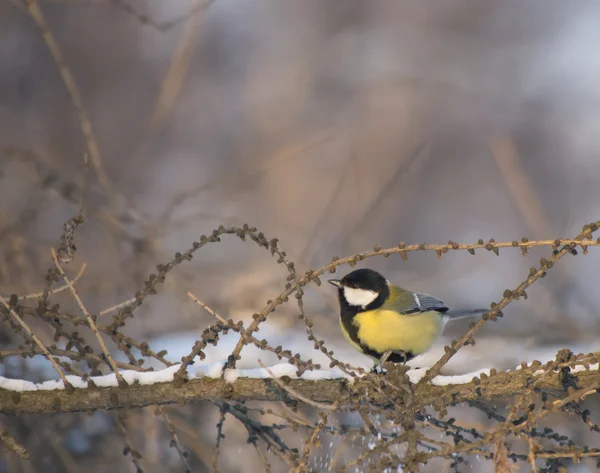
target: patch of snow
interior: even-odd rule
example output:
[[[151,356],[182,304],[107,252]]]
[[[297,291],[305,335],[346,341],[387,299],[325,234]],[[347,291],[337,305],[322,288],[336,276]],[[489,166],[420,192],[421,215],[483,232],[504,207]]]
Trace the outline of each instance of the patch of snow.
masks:
[[[232,369],[228,368],[229,369],[225,369],[223,378],[224,377],[225,381],[229,383],[233,383],[237,380],[240,375],[240,371],[236,369]]]

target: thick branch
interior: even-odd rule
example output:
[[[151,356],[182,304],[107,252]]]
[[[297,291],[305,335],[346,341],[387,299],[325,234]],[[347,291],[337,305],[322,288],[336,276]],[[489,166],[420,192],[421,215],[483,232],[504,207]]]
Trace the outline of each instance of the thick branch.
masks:
[[[152,405],[194,402],[205,400],[254,401],[278,401],[290,399],[290,395],[272,379],[239,378],[233,384],[221,379],[201,378],[192,380],[179,387],[172,382],[145,385],[135,384],[124,387],[112,387],[77,389],[70,395],[65,390],[16,392],[0,388],[0,410],[2,414],[15,415],[85,411],[104,409],[142,407]],[[427,384],[416,386],[414,396],[416,408],[443,403],[449,405],[471,400],[489,399],[517,395],[529,390],[527,378],[531,378],[531,373],[518,370],[510,373],[503,373],[466,384],[443,386]],[[359,392],[361,382],[349,384],[343,379],[313,381],[293,378],[288,384],[294,391],[316,402],[327,403],[343,400],[349,401],[353,394]],[[600,384],[600,370],[577,372],[577,381],[580,388],[596,389]],[[564,391],[558,375],[544,376],[535,383],[538,388],[545,390]],[[384,404],[389,400],[370,390],[371,402]]]

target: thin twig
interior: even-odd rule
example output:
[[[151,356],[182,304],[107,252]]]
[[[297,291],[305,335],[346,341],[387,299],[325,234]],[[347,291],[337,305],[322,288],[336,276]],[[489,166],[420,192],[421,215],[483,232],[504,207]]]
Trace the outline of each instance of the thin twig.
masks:
[[[215,311],[200,300],[193,294],[189,291],[188,290],[187,294],[190,299],[194,302],[199,305],[209,313],[223,323],[227,325],[229,325],[227,321],[220,315]]]
[[[405,262],[408,258],[408,252],[421,251],[435,251],[438,257],[450,251],[458,251],[465,250],[472,254],[478,249],[484,249],[498,255],[501,248],[520,248],[524,256],[529,248],[541,246],[550,246],[555,249],[563,246],[580,246],[584,249],[588,246],[600,246],[600,240],[592,240],[588,225],[588,230],[583,238],[569,239],[543,240],[531,241],[524,237],[519,241],[515,240],[510,242],[496,242],[492,239],[485,243],[482,239],[474,244],[461,244],[451,241],[446,244],[418,244],[406,245],[403,241],[396,247],[382,249],[378,244],[373,250],[355,254],[344,258],[334,257],[330,263],[313,271],[309,271],[295,284],[288,287],[277,297],[272,299],[262,310],[257,318],[250,323],[246,330],[248,336],[254,333],[267,315],[289,298],[292,294],[297,293],[297,286],[302,287],[313,281],[320,283],[318,277],[328,272],[334,272],[336,268],[345,264],[355,265],[359,262],[371,257],[399,254]],[[246,343],[240,340],[233,351],[231,356],[239,357]],[[594,223],[596,229],[600,223]],[[540,272],[539,277],[544,272]]]
[[[129,306],[135,303],[137,299],[133,298],[131,298],[123,302],[102,310],[103,311],[100,311],[98,315],[101,316],[106,315],[112,312]]]
[[[28,300],[40,298],[44,295],[44,291],[36,293],[28,294],[23,296],[19,296],[17,300]],[[74,284],[80,279],[84,272],[87,267],[87,263],[83,263],[81,266],[79,271],[76,275],[71,282]],[[58,288],[48,291],[48,295],[59,293],[69,288],[69,285],[66,284]]]
[[[124,418],[123,414],[114,414],[115,422],[118,429],[121,433],[123,437],[126,447],[123,453],[125,455],[130,455],[133,463],[137,470],[137,473],[144,473],[144,472],[140,459],[141,461],[142,456],[138,451],[134,449],[131,442],[125,425]]]
[[[78,215],[83,216],[85,193],[87,186],[88,182],[89,166],[89,158],[87,153],[84,153],[84,170],[83,181],[82,183],[79,204],[79,211]]]
[[[219,420],[217,424],[217,436],[215,448],[212,465],[214,473],[218,473],[218,462],[220,454],[221,440],[225,437],[223,433],[223,428],[226,417],[228,410],[225,404],[220,406],[220,413]]]
[[[196,5],[192,8],[192,12],[188,15],[181,35],[173,53],[169,68],[162,83],[151,114],[147,121],[143,135],[136,149],[130,157],[132,163],[137,163],[141,157],[146,155],[151,139],[164,125],[176,104],[188,74],[189,68],[201,29],[203,15],[199,6],[204,6],[206,2],[197,0]]]
[[[272,473],[272,469],[270,463],[269,463],[267,458],[263,452],[261,451],[259,446],[255,443],[253,443],[253,445],[257,453],[257,454],[261,460],[265,469],[265,473]]]
[[[104,169],[101,155],[97,140],[94,133],[91,120],[88,112],[84,105],[83,100],[75,79],[66,61],[62,51],[44,17],[37,0],[24,0],[26,9],[40,31],[43,39],[47,46],[65,85],[78,116],[82,133],[84,137],[92,164],[100,182],[110,199],[120,198],[123,202],[127,202],[129,215],[137,221],[142,221],[141,215],[133,208],[131,204],[122,193],[115,189]]]
[[[321,416],[322,418],[314,429],[310,437],[305,444],[302,458],[298,466],[295,471],[295,473],[301,473],[304,471],[310,471],[306,466],[312,449],[318,442],[318,438],[324,428],[327,424],[327,418],[326,414],[322,413]]]
[[[102,364],[107,362],[101,355],[96,355],[89,353],[81,354],[83,353],[71,350],[65,350],[49,347],[49,352],[55,356],[69,358],[76,361],[86,360],[94,364]],[[18,356],[22,357],[36,355],[43,355],[43,352],[38,348],[33,347],[26,349],[0,350],[0,359],[2,358]],[[133,370],[143,372],[152,370],[150,368],[143,368],[139,366],[117,361],[115,360],[116,365],[123,370]]]
[[[29,459],[29,454],[26,448],[24,447],[5,430],[0,431],[0,439],[4,444],[7,449],[13,451],[19,455],[24,459]]]
[[[530,286],[540,278],[545,276],[548,270],[554,266],[564,255],[573,251],[574,246],[567,244],[560,250],[555,250],[552,255],[548,260],[542,259],[539,269],[531,271],[527,279],[520,284],[515,290],[509,290],[505,291],[504,297],[496,304],[464,334],[451,347],[427,372],[419,382],[421,384],[431,381],[454,355],[458,352],[475,333],[485,325],[491,316],[495,317],[512,301],[521,297]],[[597,230],[600,225],[600,220],[589,225],[584,226],[583,230],[574,240],[575,244],[584,245],[586,241],[591,241],[591,235],[593,231]]]
[[[489,144],[491,151],[493,157],[500,170],[502,176],[520,212],[526,221],[527,225],[537,236],[551,234],[551,230],[549,222],[546,216],[540,199],[534,188],[533,184],[526,173],[523,169],[519,159],[519,155],[513,141],[508,137],[495,137],[489,140]]]
[[[54,248],[51,248],[53,262],[68,286],[74,298],[85,316],[101,347],[110,365],[116,376],[119,385],[127,384],[118,369],[112,356],[97,329],[94,319],[88,311],[77,293],[75,288],[60,265]]]
[[[258,362],[270,375],[274,381],[280,388],[289,393],[292,397],[296,398],[305,403],[314,407],[321,409],[330,411],[334,411],[338,409],[339,405],[337,401],[332,404],[327,404],[311,400],[288,386],[275,376],[273,372],[259,359]]]
[[[70,393],[74,391],[74,387],[69,383],[54,357],[49,352],[45,345],[41,341],[32,331],[28,326],[2,296],[0,296],[0,300],[11,315],[43,352],[45,356],[52,364],[55,369],[58,373],[65,387],[65,390]]]
[[[99,180],[107,190],[111,189],[110,181],[103,168],[101,160],[100,153],[88,113],[85,107],[74,77],[69,68],[60,47],[50,29],[40,8],[37,0],[25,0],[26,9],[38,27],[60,73],[78,114],[81,126],[91,158],[92,163],[98,175]]]
[[[191,469],[187,458],[188,454],[182,447],[180,442],[179,437],[171,420],[170,417],[166,411],[162,406],[158,406],[158,412],[163,416],[171,437],[171,446],[175,448],[179,454],[181,463],[184,467],[185,473],[190,473]]]
[[[536,464],[536,448],[533,440],[530,436],[528,439],[529,452],[528,450],[528,459],[530,463],[533,473],[538,473],[538,470]]]
[[[202,2],[198,2],[185,13],[173,19],[161,22],[157,22],[156,20],[145,14],[137,12],[133,7],[123,0],[111,0],[115,5],[127,13],[135,17],[141,23],[152,27],[161,32],[165,32],[183,22],[188,20],[192,16],[198,12],[207,9],[215,0],[207,0]],[[68,0],[59,0],[62,1],[70,1]]]

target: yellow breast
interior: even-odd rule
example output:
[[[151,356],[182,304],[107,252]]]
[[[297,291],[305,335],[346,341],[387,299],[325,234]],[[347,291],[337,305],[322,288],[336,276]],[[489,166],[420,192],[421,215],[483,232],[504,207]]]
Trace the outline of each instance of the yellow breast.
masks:
[[[374,310],[357,314],[354,318],[354,323],[358,328],[358,336],[361,342],[380,353],[390,350],[399,350],[419,354],[428,350],[440,334],[443,328],[440,313],[432,311],[414,315],[401,315],[396,312],[388,310]]]

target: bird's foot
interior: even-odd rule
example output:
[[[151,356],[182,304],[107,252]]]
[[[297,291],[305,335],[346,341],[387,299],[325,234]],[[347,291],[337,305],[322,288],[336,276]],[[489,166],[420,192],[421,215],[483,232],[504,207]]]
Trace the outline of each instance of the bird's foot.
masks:
[[[373,374],[379,374],[383,375],[387,374],[387,370],[386,370],[379,364],[375,364],[377,365],[374,365],[370,372]]]
[[[393,353],[390,349],[382,354],[377,364],[372,367],[371,373],[378,374],[385,374],[387,373],[387,369],[383,368],[389,358],[392,354]]]

